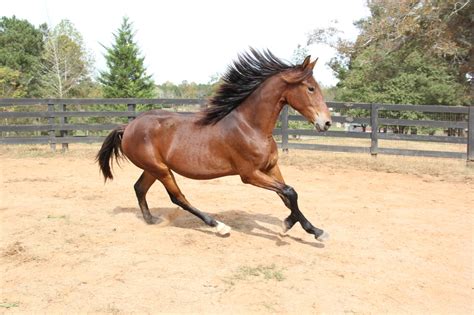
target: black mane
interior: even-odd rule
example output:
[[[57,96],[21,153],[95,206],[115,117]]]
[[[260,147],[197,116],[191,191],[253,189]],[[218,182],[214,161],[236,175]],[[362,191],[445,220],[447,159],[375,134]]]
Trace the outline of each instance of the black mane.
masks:
[[[197,122],[204,125],[215,124],[227,115],[237,107],[264,81],[271,76],[283,71],[294,68],[295,66],[284,62],[276,57],[268,50],[260,52],[250,47],[250,53],[243,53],[238,56],[238,60],[234,61],[222,78],[222,82],[217,91],[209,102],[210,106],[203,111],[204,117]]]

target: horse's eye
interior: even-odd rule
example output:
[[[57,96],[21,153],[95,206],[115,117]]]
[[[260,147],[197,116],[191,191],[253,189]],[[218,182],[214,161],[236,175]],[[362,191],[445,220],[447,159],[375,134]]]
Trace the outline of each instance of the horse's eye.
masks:
[[[315,88],[311,86],[309,86],[308,89],[310,92],[314,92],[315,90]]]

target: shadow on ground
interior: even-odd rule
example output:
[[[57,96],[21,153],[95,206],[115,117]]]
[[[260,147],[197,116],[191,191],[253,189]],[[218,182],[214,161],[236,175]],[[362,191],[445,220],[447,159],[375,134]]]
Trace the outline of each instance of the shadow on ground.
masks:
[[[265,238],[269,240],[275,241],[277,246],[291,245],[285,240],[292,240],[299,243],[308,245],[319,248],[324,248],[324,244],[319,243],[315,240],[314,242],[309,242],[297,237],[289,235],[282,237],[279,233],[281,230],[281,219],[267,214],[254,214],[239,210],[228,210],[212,214],[215,219],[225,223],[234,230],[251,236]],[[164,207],[162,208],[155,208],[149,209],[153,216],[157,219],[155,224],[159,226],[171,226],[186,229],[192,229],[207,234],[215,234],[205,224],[192,214],[177,207]],[[113,216],[124,213],[133,213],[140,220],[144,222],[140,209],[136,208],[116,207],[112,212]],[[293,228],[301,228],[298,224]],[[269,224],[272,228],[267,227]]]

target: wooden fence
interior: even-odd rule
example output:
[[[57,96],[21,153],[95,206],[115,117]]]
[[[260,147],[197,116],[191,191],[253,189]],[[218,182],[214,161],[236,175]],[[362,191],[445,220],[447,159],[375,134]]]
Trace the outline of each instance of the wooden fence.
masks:
[[[274,134],[280,140],[279,145],[284,151],[292,148],[329,151],[367,153],[374,155],[383,154],[460,158],[474,161],[474,106],[407,105],[362,104],[327,102],[333,113],[332,119],[335,125],[360,125],[368,128],[371,132],[356,132],[344,130],[337,130],[318,133],[312,128],[291,128],[295,123],[307,121],[303,116],[291,114],[287,106],[283,110]],[[0,99],[0,133],[1,131],[0,144],[49,144],[52,150],[56,150],[56,144],[61,144],[65,150],[69,143],[85,143],[102,142],[105,136],[104,132],[115,128],[119,123],[110,121],[119,118],[129,122],[139,114],[137,106],[147,106],[178,110],[183,108],[197,110],[205,105],[206,101],[202,99]],[[465,146],[464,152],[420,150],[379,147],[379,140],[394,140],[451,143]],[[370,139],[370,146],[351,146],[296,142],[289,141],[294,136],[303,137],[327,137],[336,138],[345,137],[363,139]],[[458,131],[456,136],[390,133],[391,126],[400,126],[410,128],[427,128]],[[426,114],[420,119],[409,119],[389,118],[397,115],[385,115],[396,112],[401,113],[413,112]],[[73,120],[88,119],[93,117],[105,120],[97,123],[78,123]],[[101,105],[107,110],[84,110],[89,106]],[[15,123],[20,119],[30,119],[28,123]],[[113,110],[120,104],[127,110]],[[355,115],[354,110],[363,110],[363,114]],[[455,118],[446,119],[446,114]]]

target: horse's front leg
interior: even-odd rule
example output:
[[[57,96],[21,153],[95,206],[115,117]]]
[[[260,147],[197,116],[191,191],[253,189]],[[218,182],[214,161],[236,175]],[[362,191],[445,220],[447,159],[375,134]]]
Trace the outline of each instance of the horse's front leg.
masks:
[[[300,222],[301,225],[306,232],[314,235],[317,240],[324,241],[328,239],[329,237],[328,233],[312,225],[305,217],[299,209],[297,200],[298,196],[295,190],[290,186],[285,184],[277,165],[266,173],[259,171],[255,171],[250,174],[241,175],[242,181],[249,184],[274,191],[281,197],[287,207],[291,210],[291,214],[283,221],[283,232],[285,232],[291,228],[296,222]]]

